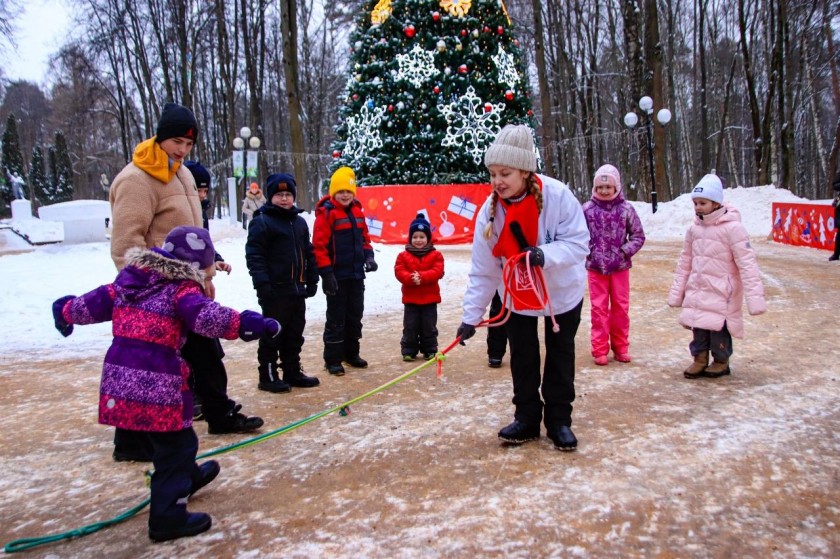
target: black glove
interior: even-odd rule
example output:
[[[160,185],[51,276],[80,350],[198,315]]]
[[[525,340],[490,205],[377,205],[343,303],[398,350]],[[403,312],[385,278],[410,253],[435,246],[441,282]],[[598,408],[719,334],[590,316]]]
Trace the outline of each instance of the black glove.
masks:
[[[272,288],[270,284],[260,284],[256,289],[258,298],[261,304],[267,304],[273,302],[275,299],[275,295]]]
[[[54,319],[55,327],[61,334],[62,336],[67,337],[73,332],[73,325],[67,322],[64,318],[62,312],[63,308],[68,301],[75,298],[75,296],[69,295],[55,300],[52,305],[52,311]]]
[[[366,260],[364,264],[364,272],[374,272],[378,270],[378,265],[375,261],[373,256],[369,256]]]
[[[335,277],[334,273],[330,272],[322,276],[322,289],[325,295],[332,296],[336,295],[338,291],[338,283]]]
[[[460,337],[460,344],[465,346],[464,342],[475,335],[476,331],[475,326],[467,324],[462,322],[457,331],[457,336]]]
[[[527,247],[524,252],[530,253],[529,261],[532,266],[543,267],[545,263],[545,259],[543,251],[537,247]]]
[[[318,284],[314,282],[311,282],[306,284],[306,298],[310,298],[315,296],[317,292]]]

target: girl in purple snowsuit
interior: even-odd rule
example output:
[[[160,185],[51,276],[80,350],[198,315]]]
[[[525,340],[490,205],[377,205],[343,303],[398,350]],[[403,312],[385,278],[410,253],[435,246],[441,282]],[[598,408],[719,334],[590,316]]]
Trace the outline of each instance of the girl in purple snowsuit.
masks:
[[[592,199],[583,205],[583,211],[590,232],[589,255],[586,260],[591,306],[591,352],[597,365],[607,365],[609,349],[613,350],[615,359],[620,362],[630,362],[629,345],[629,306],[631,257],[641,249],[645,241],[642,224],[633,206],[622,198],[620,172],[613,166],[608,164],[598,168],[593,181]]]
[[[215,478],[221,470],[215,460],[196,465],[198,440],[192,427],[193,401],[187,382],[189,367],[179,354],[189,331],[212,338],[254,340],[265,334],[276,336],[280,330],[279,323],[252,311],[237,312],[212,301],[203,292],[203,270],[213,265],[215,251],[208,232],[198,227],[176,227],[167,236],[162,249],[131,248],[126,254],[127,264],[111,284],[101,286],[79,297],[65,296],[52,303],[56,328],[66,337],[72,333],[73,325],[112,321],[114,339],[105,356],[100,389],[99,423],[132,431],[139,437],[146,437],[154,452],[148,537],[157,542],[198,534],[211,528],[211,517],[203,513],[187,513],[187,498]]]

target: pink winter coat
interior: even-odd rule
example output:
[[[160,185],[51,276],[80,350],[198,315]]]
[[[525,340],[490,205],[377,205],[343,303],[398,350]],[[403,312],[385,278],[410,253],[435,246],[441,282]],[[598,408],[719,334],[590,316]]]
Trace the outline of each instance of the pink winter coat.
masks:
[[[683,307],[678,323],[686,327],[720,331],[725,323],[731,335],[737,338],[743,338],[744,331],[742,311],[743,300],[745,295],[749,315],[759,315],[766,311],[763,287],[756,258],[737,209],[725,205],[701,219],[697,218],[687,232],[668,298],[668,304],[673,307]]]

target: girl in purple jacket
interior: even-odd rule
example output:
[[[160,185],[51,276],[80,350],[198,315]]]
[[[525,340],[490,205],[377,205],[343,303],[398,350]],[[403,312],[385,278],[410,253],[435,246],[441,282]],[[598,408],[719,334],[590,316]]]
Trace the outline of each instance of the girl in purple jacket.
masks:
[[[154,474],[151,481],[151,498],[148,535],[155,542],[199,534],[211,528],[211,517],[204,513],[187,513],[187,498],[218,476],[220,468],[216,461],[195,464],[199,441],[192,427],[193,401],[187,382],[190,369],[179,353],[189,331],[211,338],[254,340],[265,334],[275,336],[281,331],[278,322],[251,311],[238,312],[215,303],[204,294],[203,269],[213,266],[215,251],[208,232],[198,227],[177,227],[168,234],[162,249],[131,248],[126,254],[126,264],[112,284],[101,286],[79,297],[65,296],[55,301],[52,308],[56,327],[63,336],[70,336],[74,325],[112,321],[114,339],[105,356],[100,387],[99,422],[132,431],[138,438],[145,437],[153,450]]]
[[[632,205],[623,199],[619,172],[616,167],[606,164],[599,168],[595,174],[593,182],[592,199],[583,205],[583,211],[590,232],[589,253],[586,262],[591,305],[591,352],[597,365],[608,365],[608,353],[611,348],[617,362],[630,362],[629,345],[629,306],[631,257],[639,251],[645,242],[645,237],[640,219]]]

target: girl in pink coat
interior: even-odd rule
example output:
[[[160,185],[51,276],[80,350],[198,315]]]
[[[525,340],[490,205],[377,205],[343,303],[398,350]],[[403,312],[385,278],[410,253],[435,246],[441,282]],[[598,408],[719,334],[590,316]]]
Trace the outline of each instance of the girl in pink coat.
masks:
[[[729,359],[733,352],[732,337],[743,338],[742,304],[745,296],[749,315],[759,315],[766,311],[763,288],[757,261],[738,211],[734,207],[723,204],[723,185],[715,174],[708,174],[701,179],[692,192],[696,218],[687,233],[668,298],[669,307],[683,307],[679,320],[680,324],[693,331],[693,339],[689,346],[694,361],[684,372],[685,378],[694,379],[701,377],[716,378],[730,374]],[[709,365],[709,352],[714,361]]]

